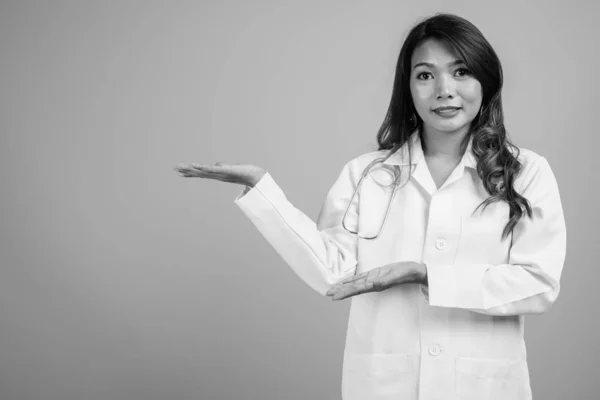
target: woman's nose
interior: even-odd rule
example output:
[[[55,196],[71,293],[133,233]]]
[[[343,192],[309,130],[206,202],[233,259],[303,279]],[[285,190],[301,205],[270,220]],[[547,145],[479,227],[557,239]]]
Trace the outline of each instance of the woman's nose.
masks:
[[[441,98],[454,97],[455,95],[455,90],[454,83],[451,78],[441,76],[438,80],[436,87],[436,94],[437,98]]]

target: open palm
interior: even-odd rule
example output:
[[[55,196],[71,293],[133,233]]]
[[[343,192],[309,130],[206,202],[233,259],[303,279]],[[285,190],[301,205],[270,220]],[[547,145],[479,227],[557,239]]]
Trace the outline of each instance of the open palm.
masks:
[[[224,182],[230,182],[249,186],[253,186],[265,175],[266,171],[262,168],[254,165],[246,164],[228,164],[216,163],[212,165],[192,163],[193,164],[179,164],[173,169],[178,172],[180,176],[187,177],[194,177],[218,180]]]
[[[325,295],[332,296],[332,300],[341,300],[353,296],[369,292],[378,292],[400,284],[419,282],[421,278],[419,264],[414,262],[398,262],[385,265],[356,275],[343,280],[341,284],[334,285]]]

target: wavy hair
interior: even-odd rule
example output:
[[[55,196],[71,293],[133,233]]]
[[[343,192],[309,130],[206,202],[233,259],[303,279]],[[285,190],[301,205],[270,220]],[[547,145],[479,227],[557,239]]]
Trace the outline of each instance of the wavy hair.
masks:
[[[461,155],[465,150],[471,137],[473,138],[472,149],[477,162],[477,172],[489,197],[476,208],[485,207],[494,202],[503,201],[508,203],[510,211],[510,219],[503,230],[502,237],[506,239],[526,210],[528,216],[532,219],[532,211],[528,200],[514,190],[514,180],[522,170],[522,164],[518,161],[519,149],[510,142],[505,130],[501,96],[503,77],[501,63],[495,52],[478,28],[468,21],[456,15],[444,13],[438,13],[433,16],[423,20],[413,27],[404,41],[397,62],[391,101],[384,120],[377,134],[379,150],[391,149],[390,154],[402,147],[417,129],[420,135],[424,124],[414,106],[410,90],[411,59],[414,50],[427,39],[435,39],[445,44],[458,58],[462,59],[474,78],[480,82],[482,89],[482,108],[471,123],[469,132],[461,144]]]

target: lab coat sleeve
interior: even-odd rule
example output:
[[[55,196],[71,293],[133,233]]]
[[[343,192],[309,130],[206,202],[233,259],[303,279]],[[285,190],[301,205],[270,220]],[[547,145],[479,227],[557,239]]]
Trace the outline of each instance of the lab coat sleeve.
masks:
[[[342,227],[342,218],[348,206],[356,185],[352,177],[353,166],[347,163],[338,178],[329,191],[322,206],[316,223],[302,212],[293,206],[268,172],[254,187],[248,188],[236,198],[235,202],[282,258],[303,281],[324,297],[330,287],[355,273],[357,261],[357,238]],[[355,225],[357,220],[357,207],[359,194],[356,195],[346,217],[346,224]]]
[[[433,306],[462,308],[483,314],[503,316],[525,314],[541,314],[549,310],[558,297],[560,286],[560,279],[566,254],[566,230],[562,206],[556,179],[546,159],[539,155],[524,172],[521,194],[530,201],[534,219],[525,216],[515,225],[508,263],[499,265],[483,264],[463,264],[445,265],[427,264],[427,274],[428,286],[424,293],[429,304]]]

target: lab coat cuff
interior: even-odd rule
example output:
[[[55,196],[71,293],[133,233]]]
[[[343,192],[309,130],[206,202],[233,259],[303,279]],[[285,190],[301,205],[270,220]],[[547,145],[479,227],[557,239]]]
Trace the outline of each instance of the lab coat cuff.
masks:
[[[280,187],[276,183],[270,174],[267,172],[253,187],[247,186],[244,189],[236,198],[234,202],[243,209],[258,201],[263,202],[265,197],[272,201],[280,200],[281,198],[286,199],[284,194]]]
[[[432,306],[462,308],[482,308],[482,283],[485,267],[481,265],[471,265],[431,264],[427,263],[428,285],[428,304]]]

